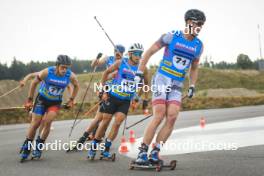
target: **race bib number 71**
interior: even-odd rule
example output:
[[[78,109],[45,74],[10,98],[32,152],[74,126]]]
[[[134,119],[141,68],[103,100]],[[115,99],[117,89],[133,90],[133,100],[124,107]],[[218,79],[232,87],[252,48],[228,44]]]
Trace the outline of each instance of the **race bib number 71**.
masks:
[[[173,57],[173,63],[176,68],[180,70],[184,70],[188,65],[189,67],[190,61],[190,60],[176,55]]]

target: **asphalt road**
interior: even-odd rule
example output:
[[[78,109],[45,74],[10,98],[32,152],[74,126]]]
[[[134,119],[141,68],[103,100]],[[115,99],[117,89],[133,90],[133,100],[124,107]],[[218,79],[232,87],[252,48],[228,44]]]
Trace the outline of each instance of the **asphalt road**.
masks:
[[[92,162],[86,159],[87,151],[66,154],[64,151],[45,151],[41,160],[37,161],[29,161],[22,164],[19,161],[19,157],[18,153],[20,146],[24,140],[28,124],[23,124],[19,125],[14,125],[0,126],[0,176],[11,176],[15,175],[24,176],[33,175],[44,176],[48,175],[63,176],[73,175],[80,176],[95,175],[99,176],[104,175],[112,175],[116,176],[131,175],[142,175],[146,176],[151,175],[185,175],[209,176],[216,175],[233,175],[246,176],[250,175],[259,176],[264,176],[264,145],[246,147],[233,151],[215,151],[166,156],[165,160],[178,159],[178,164],[176,170],[172,171],[168,170],[164,170],[158,174],[155,170],[128,170],[128,164],[131,159],[121,155],[117,154],[116,162],[96,160]],[[221,109],[205,110],[182,112],[179,117],[175,125],[175,129],[199,125],[199,121],[201,117],[205,117],[207,123],[212,123],[242,119],[260,116],[264,116],[264,106],[253,106],[247,107]],[[51,142],[59,138],[63,142],[68,142],[68,134],[72,121],[60,121],[53,124],[54,128],[51,133],[47,142]],[[75,128],[72,139],[78,138],[90,120],[84,120]],[[142,137],[146,125],[149,120],[148,119],[134,128],[137,137]],[[142,118],[144,116],[129,116],[127,124],[128,125]],[[120,133],[114,145],[111,150],[117,152],[120,141]]]

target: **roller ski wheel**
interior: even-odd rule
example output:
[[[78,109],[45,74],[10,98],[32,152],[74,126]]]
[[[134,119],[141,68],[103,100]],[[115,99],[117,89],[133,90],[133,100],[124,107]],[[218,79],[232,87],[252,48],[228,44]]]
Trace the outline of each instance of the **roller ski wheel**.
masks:
[[[116,154],[114,152],[111,157],[112,162],[115,162],[116,158]]]
[[[177,161],[176,160],[172,160],[170,163],[170,168],[171,170],[175,170],[177,163]]]
[[[20,161],[20,163],[24,163],[26,160],[27,159],[21,158]]]
[[[89,156],[86,158],[92,161],[95,159],[95,156]]]
[[[135,160],[132,160],[129,165],[129,169],[132,170],[134,170],[135,166],[134,168],[135,162]]]
[[[156,171],[159,172],[162,170],[163,164],[164,164],[162,160],[161,160],[156,164],[152,164],[156,166]]]
[[[92,156],[89,155],[88,154],[87,159],[93,161],[95,159],[95,155],[90,155]]]
[[[32,155],[31,160],[40,160],[41,157],[33,157]]]

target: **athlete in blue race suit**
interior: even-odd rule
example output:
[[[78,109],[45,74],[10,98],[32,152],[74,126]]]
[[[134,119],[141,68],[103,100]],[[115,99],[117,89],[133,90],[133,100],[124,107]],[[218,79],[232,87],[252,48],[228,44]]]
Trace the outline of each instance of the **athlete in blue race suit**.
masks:
[[[81,148],[81,144],[83,144],[88,138],[88,140],[93,139],[94,135],[95,134],[99,124],[101,121],[103,117],[102,115],[104,115],[99,111],[99,107],[94,118],[83,133],[82,135],[77,141],[76,145],[71,147],[68,151],[75,151],[79,149],[77,148]],[[117,61],[122,60],[124,52],[125,52],[125,47],[122,45],[119,44],[115,46],[114,55],[115,56],[103,56],[102,58],[96,59],[91,63],[91,65],[92,67],[105,65],[106,68],[108,68],[112,65]],[[108,75],[108,79],[107,84],[111,84],[113,76],[114,78],[116,74],[116,72],[113,73]]]
[[[185,14],[186,29],[182,31],[175,31],[162,35],[160,39],[149,48],[144,55],[135,79],[140,81],[144,70],[148,61],[152,55],[164,47],[165,49],[162,60],[156,73],[152,80],[152,84],[155,89],[153,92],[152,98],[153,112],[154,116],[152,120],[148,125],[145,131],[143,142],[139,148],[139,153],[135,164],[147,165],[151,162],[156,163],[160,161],[159,154],[160,149],[163,143],[165,143],[169,137],[173,129],[177,117],[180,110],[182,93],[183,82],[184,82],[186,73],[190,70],[189,75],[190,82],[189,84],[188,97],[192,98],[195,90],[195,86],[198,76],[198,71],[199,59],[203,50],[203,44],[197,37],[202,27],[206,20],[205,14],[201,11],[196,9],[190,9]],[[150,153],[149,158],[147,154],[149,146],[155,134],[156,130],[165,118],[166,121],[157,134],[156,140]]]
[[[103,119],[99,126],[94,139],[92,142],[92,146],[88,153],[88,158],[94,158],[97,150],[95,150],[104,134],[114,114],[115,115],[115,119],[112,125],[110,132],[107,136],[105,140],[105,150],[102,151],[101,156],[108,158],[112,156],[109,152],[112,142],[116,137],[118,133],[119,128],[123,121],[126,117],[130,106],[130,102],[133,97],[135,92],[136,92],[136,88],[134,80],[135,74],[137,72],[140,59],[143,52],[143,47],[140,43],[135,43],[128,49],[129,58],[125,58],[117,62],[106,70],[103,74],[101,84],[104,86],[107,80],[107,75],[113,72],[117,71],[117,73],[111,84],[110,89],[108,94],[109,98],[103,102],[100,108],[100,112],[103,113]]]
[[[58,114],[62,100],[63,93],[65,89],[71,81],[74,88],[71,94],[70,100],[66,103],[68,107],[72,107],[75,98],[77,94],[79,89],[79,85],[76,77],[74,73],[70,69],[71,63],[71,59],[66,55],[59,55],[57,59],[56,66],[49,67],[46,69],[42,70],[31,84],[28,99],[25,105],[25,109],[31,109],[32,105],[33,107],[32,115],[32,119],[27,135],[27,137],[21,148],[21,161],[27,159],[30,153],[31,149],[30,143],[34,140],[35,134],[41,123],[43,123],[43,129],[40,138],[36,138],[36,146],[33,150],[32,156],[37,158],[41,158],[41,147],[48,136],[50,131],[50,127],[52,122]],[[33,106],[33,96],[36,88],[39,83],[41,83],[38,93]]]

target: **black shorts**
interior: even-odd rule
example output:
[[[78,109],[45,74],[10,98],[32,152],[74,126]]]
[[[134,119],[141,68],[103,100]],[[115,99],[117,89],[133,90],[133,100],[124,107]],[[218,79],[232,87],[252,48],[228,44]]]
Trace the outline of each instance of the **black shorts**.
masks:
[[[109,96],[108,101],[103,102],[100,107],[100,110],[99,110],[101,113],[114,114],[117,112],[120,112],[125,114],[126,116],[128,113],[128,112],[130,105],[130,100],[122,100],[110,95]]]
[[[46,99],[40,95],[38,94],[35,100],[33,108],[33,113],[38,114],[36,115],[42,116],[47,112],[52,111],[56,112],[60,109],[61,101],[50,101]]]

